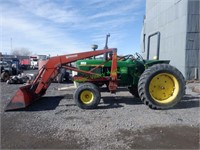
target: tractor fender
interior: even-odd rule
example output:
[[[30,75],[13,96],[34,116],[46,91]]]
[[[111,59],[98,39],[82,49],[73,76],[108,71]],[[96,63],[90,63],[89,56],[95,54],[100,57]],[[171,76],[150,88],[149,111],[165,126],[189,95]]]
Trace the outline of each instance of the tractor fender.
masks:
[[[169,64],[170,62],[170,60],[148,60],[150,61],[146,61],[145,66],[145,68],[147,68],[156,64]]]

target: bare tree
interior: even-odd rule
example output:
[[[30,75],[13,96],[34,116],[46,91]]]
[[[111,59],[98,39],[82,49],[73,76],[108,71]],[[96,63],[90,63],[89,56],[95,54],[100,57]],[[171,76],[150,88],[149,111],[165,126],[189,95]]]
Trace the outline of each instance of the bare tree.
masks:
[[[31,51],[29,49],[25,48],[14,48],[16,49],[12,50],[11,54],[13,55],[20,56],[30,56],[31,55]]]

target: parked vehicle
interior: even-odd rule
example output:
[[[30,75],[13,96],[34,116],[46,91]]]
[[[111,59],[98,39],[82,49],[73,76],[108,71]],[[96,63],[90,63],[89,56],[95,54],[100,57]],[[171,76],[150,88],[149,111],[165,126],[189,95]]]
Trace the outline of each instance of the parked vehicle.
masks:
[[[31,64],[30,59],[22,59],[20,60],[21,68],[21,69],[25,69],[26,70],[30,68]]]
[[[37,56],[30,56],[30,68],[33,69],[38,69],[38,60]]]
[[[15,58],[3,58],[1,62],[0,60],[1,72],[1,81],[6,81],[11,77],[9,76],[20,74],[21,72],[21,67],[19,61],[19,59]]]
[[[58,83],[61,83],[70,81],[72,77],[72,75],[71,71],[64,68],[61,68],[59,73],[56,78],[55,78]]]
[[[4,61],[0,61],[1,73],[1,77],[0,75],[1,81],[7,81],[10,77],[10,76],[12,73],[12,68],[8,63]]]

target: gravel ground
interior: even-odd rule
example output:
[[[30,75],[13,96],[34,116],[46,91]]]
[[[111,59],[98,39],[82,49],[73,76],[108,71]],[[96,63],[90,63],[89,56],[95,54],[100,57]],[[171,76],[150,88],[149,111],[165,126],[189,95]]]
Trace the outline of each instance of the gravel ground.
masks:
[[[4,83],[1,83],[1,139],[1,149],[85,149],[168,149],[199,149],[199,139],[200,111],[199,106],[200,98],[200,94],[192,92],[192,88],[195,83],[188,84],[186,94],[182,101],[174,108],[167,110],[151,110],[138,99],[133,97],[129,92],[123,90],[115,95],[111,95],[110,93],[102,93],[102,100],[97,109],[93,110],[83,110],[77,107],[72,99],[74,89],[70,89],[66,91],[58,91],[57,88],[65,86],[69,86],[72,84],[59,84],[53,83],[47,91],[46,95],[26,109],[15,111],[4,112],[4,109],[8,103],[10,98],[13,96],[20,85],[8,85]]]

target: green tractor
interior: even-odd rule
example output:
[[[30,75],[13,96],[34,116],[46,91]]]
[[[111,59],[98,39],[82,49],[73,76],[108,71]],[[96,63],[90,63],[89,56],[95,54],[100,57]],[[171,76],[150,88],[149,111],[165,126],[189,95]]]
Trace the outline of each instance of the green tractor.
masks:
[[[112,93],[116,93],[120,88],[117,87],[126,87],[134,96],[138,97],[148,106],[153,109],[164,109],[171,108],[179,102],[185,93],[185,83],[183,75],[173,66],[169,65],[169,61],[161,60],[145,60],[137,52],[135,56],[131,55],[121,56],[122,57],[117,56],[117,49],[105,47],[103,50],[96,50],[96,45],[93,51],[63,55],[50,58],[42,68],[33,82],[25,86],[20,87],[7,106],[5,110],[14,110],[24,108],[44,95],[49,86],[59,73],[62,67],[79,73],[72,78],[75,82],[81,84],[76,89],[74,93],[74,98],[76,105],[83,109],[92,109],[97,107],[101,99],[101,92],[103,88]],[[104,59],[96,58],[104,54]],[[72,62],[76,62],[76,67],[71,65]]]
[[[153,109],[167,109],[172,107],[178,103],[185,94],[185,81],[183,76],[179,70],[169,64],[170,61],[166,60],[144,60],[140,54],[136,53],[136,56],[131,55],[127,55],[122,57],[117,56],[115,69],[116,75],[115,84],[111,84],[110,82],[113,78],[112,79],[113,61],[114,57],[111,59],[108,58],[109,54],[105,54],[105,59],[92,58],[90,59],[78,60],[76,63],[77,68],[82,71],[77,74],[74,78],[74,81],[79,84],[79,85],[74,93],[74,98],[77,105],[78,106],[83,109],[91,109],[96,108],[100,101],[101,97],[101,88],[105,88],[112,93],[116,92],[118,90],[112,90],[113,88],[116,89],[116,87],[126,87],[129,92],[135,96],[140,98],[142,102],[148,106]],[[86,72],[92,72],[89,74]]]

